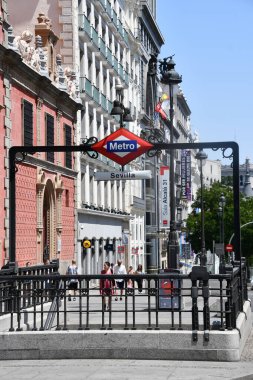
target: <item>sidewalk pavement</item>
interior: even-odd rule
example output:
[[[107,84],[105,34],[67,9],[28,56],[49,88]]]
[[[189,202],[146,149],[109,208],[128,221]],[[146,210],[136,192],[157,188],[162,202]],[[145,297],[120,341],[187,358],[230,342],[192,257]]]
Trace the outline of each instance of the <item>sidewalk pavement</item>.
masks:
[[[253,380],[253,330],[246,343],[240,362],[175,361],[173,360],[123,360],[111,359],[63,360],[40,360],[0,361],[0,378],[4,379],[21,380],[28,380],[32,379],[41,380],[54,380],[58,378],[69,380],[167,380],[171,379],[176,380],[214,380],[218,379],[233,380]]]
[[[28,380],[32,379],[41,380],[54,380],[59,377],[63,380],[148,380],[165,380],[169,379],[178,380],[215,380],[219,379],[232,380],[253,380],[253,362],[229,362],[199,362],[177,361],[114,360],[75,360],[25,361],[0,361],[0,375],[2,379],[23,380]]]

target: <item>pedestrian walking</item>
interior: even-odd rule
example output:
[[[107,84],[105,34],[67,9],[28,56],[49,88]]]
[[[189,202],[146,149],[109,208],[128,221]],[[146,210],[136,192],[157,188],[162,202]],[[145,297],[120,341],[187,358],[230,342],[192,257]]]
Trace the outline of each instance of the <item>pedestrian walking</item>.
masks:
[[[74,295],[73,300],[74,302],[76,299],[76,294],[78,286],[78,280],[75,278],[71,278],[68,283],[68,289],[69,291],[68,296],[68,300],[71,301],[72,291]],[[72,260],[72,264],[68,266],[66,273],[68,275],[77,275],[78,273],[78,269],[76,265],[76,261],[74,260]]]
[[[111,297],[113,293],[113,284],[111,279],[107,277],[108,278],[102,279],[100,281],[100,293],[103,297],[102,296],[103,304],[103,310],[106,310],[106,299],[108,299],[107,307],[107,311],[111,309]],[[112,275],[112,271],[111,266],[109,262],[105,262],[101,274],[108,275]]]
[[[127,272],[125,266],[125,264],[124,266],[121,259],[117,260],[117,265],[114,266],[114,273],[115,275],[122,274],[127,274]],[[122,300],[123,291],[124,287],[124,279],[116,279],[116,294],[115,301],[119,300],[118,299],[117,294],[117,288],[119,289],[120,295],[120,300]]]
[[[133,279],[129,278],[131,279],[128,279],[127,286],[128,288],[132,288],[134,287],[134,283]],[[134,272],[133,266],[129,266],[128,272],[126,272],[130,275],[135,273]]]
[[[141,293],[142,293],[143,287],[143,279],[140,278],[136,280],[138,288],[138,292]],[[140,274],[144,274],[142,267],[142,264],[138,264],[137,270],[136,270],[135,274],[142,275]]]

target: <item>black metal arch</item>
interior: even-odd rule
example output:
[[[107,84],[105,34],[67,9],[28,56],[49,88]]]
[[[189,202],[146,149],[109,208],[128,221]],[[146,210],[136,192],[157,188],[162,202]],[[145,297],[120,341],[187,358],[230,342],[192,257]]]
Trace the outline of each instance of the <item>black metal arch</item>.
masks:
[[[87,154],[92,158],[97,159],[97,152],[93,149],[94,139],[90,138],[81,145],[71,146],[15,146],[10,148],[9,153],[9,210],[9,239],[10,243],[9,248],[9,262],[16,262],[16,197],[15,195],[16,191],[15,176],[17,169],[17,163],[25,161],[26,154],[34,154],[38,152],[82,152]],[[172,143],[174,144],[158,142],[153,144],[153,148],[149,152],[150,155],[158,153],[162,150],[191,149],[211,149],[216,150],[221,149],[224,157],[232,159],[233,175],[233,193],[234,215],[234,243],[235,259],[241,261],[241,248],[240,225],[239,187],[239,145],[235,142],[209,142],[187,143]],[[231,149],[233,152],[229,156],[225,153],[227,149]]]

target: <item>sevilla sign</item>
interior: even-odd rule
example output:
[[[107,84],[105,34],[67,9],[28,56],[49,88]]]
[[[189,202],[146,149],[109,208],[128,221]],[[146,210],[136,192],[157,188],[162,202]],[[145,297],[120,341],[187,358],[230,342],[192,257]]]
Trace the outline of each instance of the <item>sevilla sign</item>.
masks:
[[[104,139],[94,144],[92,147],[96,152],[100,153],[105,156],[119,164],[123,166],[146,152],[152,148],[154,145],[142,139],[136,135],[127,130],[123,128],[119,128],[117,131],[104,138]]]

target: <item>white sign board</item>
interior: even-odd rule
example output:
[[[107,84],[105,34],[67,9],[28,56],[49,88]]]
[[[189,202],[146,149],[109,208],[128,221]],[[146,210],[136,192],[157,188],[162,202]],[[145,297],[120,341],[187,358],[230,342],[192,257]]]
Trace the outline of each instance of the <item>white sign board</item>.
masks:
[[[161,201],[161,222],[160,226],[163,227],[169,227],[170,223],[169,206],[169,167],[167,166],[164,166],[160,167],[160,181]]]
[[[109,181],[122,180],[134,180],[145,179],[149,179],[152,177],[151,172],[150,170],[144,170],[146,171],[142,171],[122,172],[117,171],[113,172],[95,172],[94,175],[94,180],[99,181],[106,181],[111,180]]]

